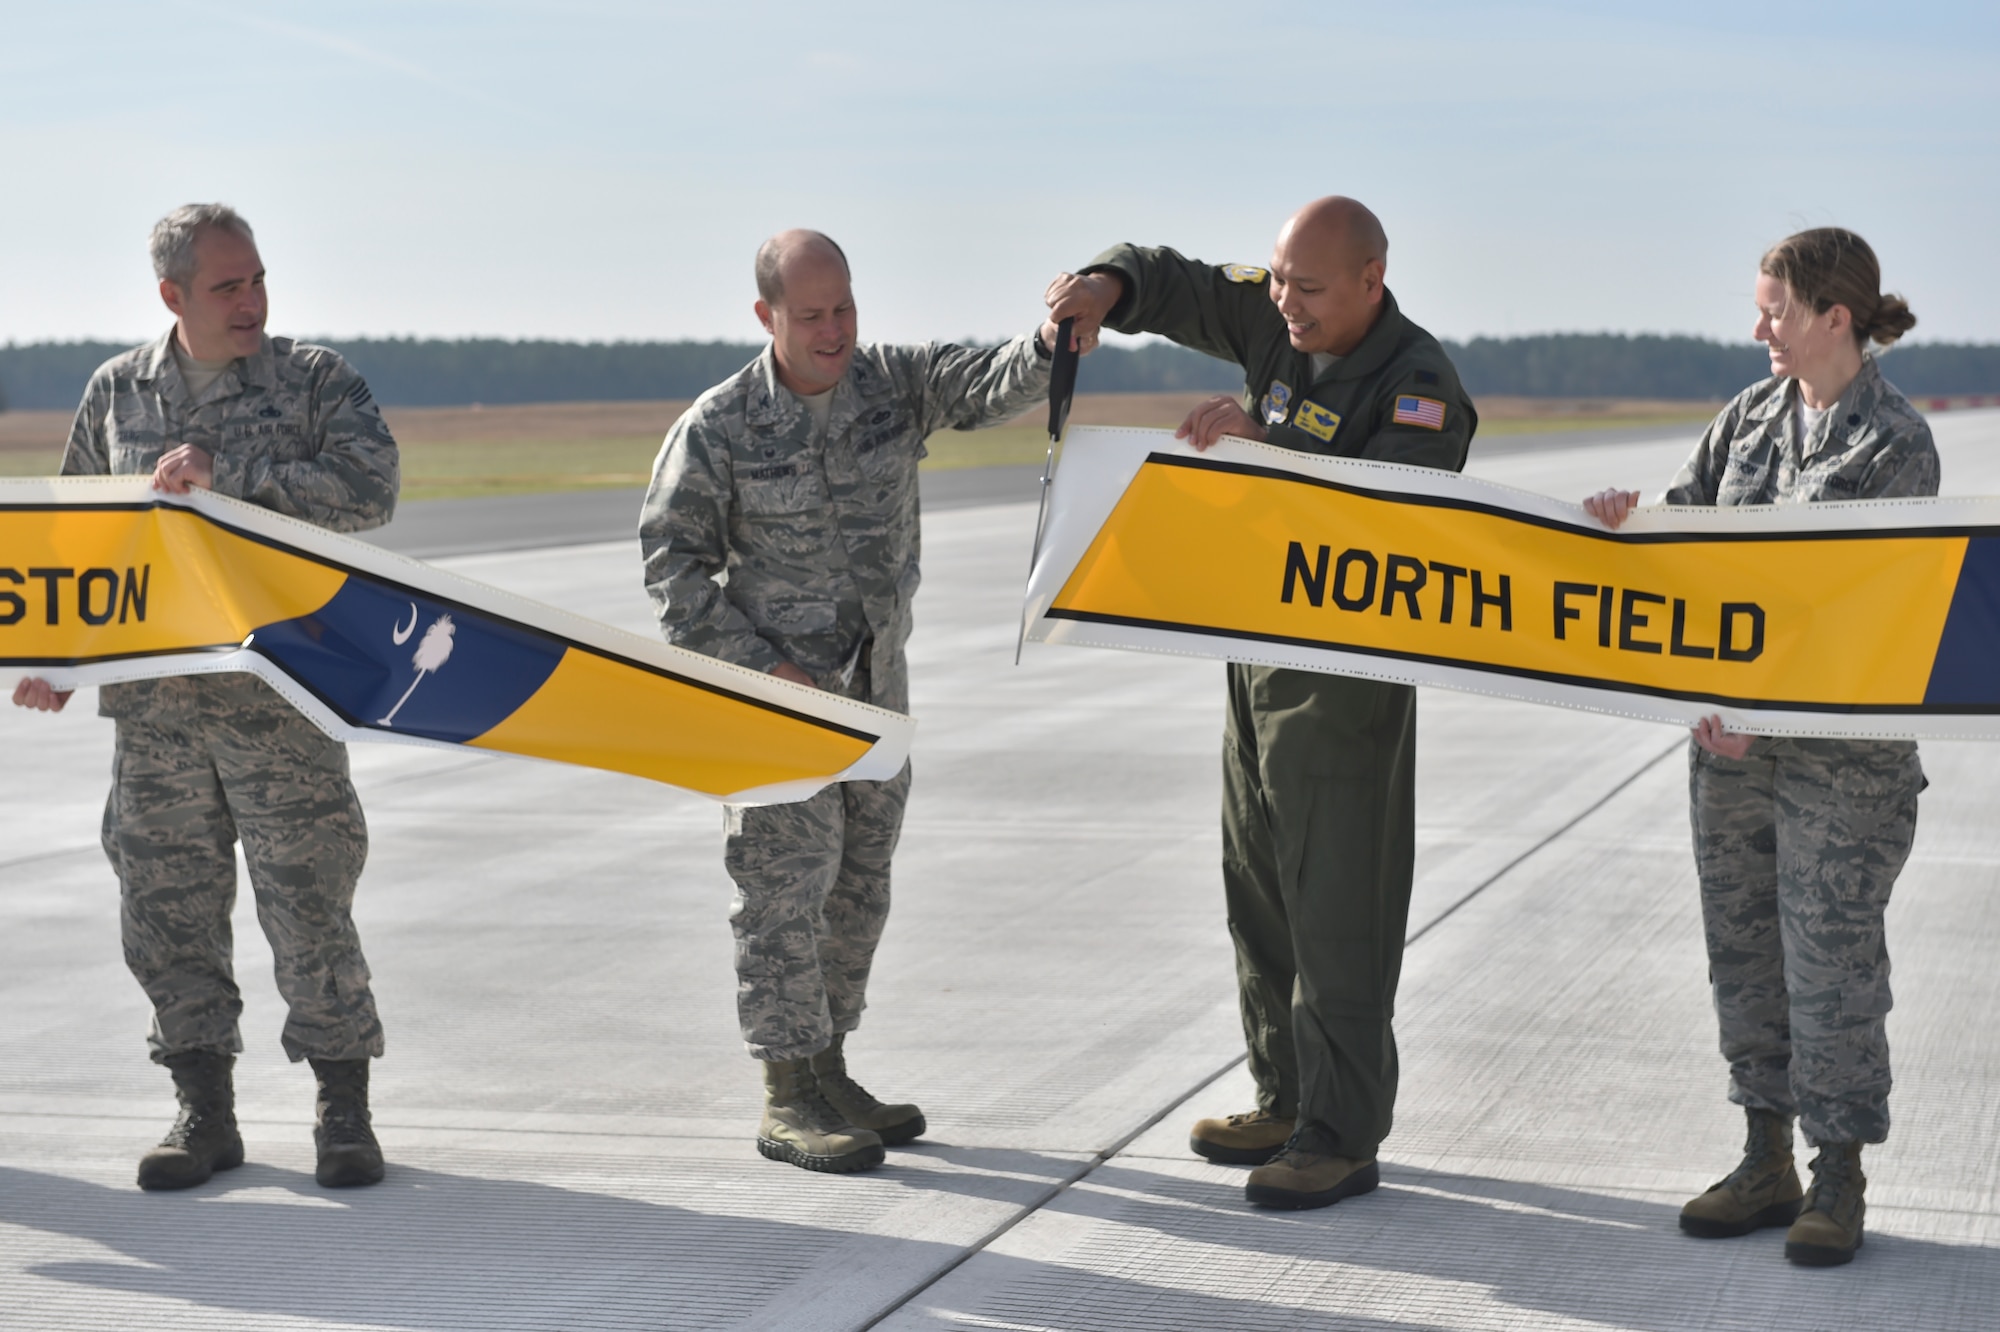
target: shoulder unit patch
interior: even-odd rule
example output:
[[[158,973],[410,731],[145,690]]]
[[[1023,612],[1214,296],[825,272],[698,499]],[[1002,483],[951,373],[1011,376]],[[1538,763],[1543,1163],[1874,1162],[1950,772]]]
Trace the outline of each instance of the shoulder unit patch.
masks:
[[[1230,264],[1223,267],[1224,275],[1231,281],[1237,283],[1262,283],[1268,276],[1268,270],[1258,267],[1240,264]]]

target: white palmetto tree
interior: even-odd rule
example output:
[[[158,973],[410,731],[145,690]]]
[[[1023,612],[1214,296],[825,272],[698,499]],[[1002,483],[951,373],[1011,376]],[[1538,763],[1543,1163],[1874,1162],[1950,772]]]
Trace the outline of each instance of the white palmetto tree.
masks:
[[[390,726],[396,714],[426,676],[442,667],[450,657],[453,646],[455,629],[450,615],[444,613],[428,627],[413,656],[413,662],[417,671],[416,678],[388,714],[378,721],[377,725]]]

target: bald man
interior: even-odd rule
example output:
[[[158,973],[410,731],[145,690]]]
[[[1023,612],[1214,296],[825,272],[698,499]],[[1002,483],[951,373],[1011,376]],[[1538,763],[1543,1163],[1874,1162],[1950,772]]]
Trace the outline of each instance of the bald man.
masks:
[[[771,238],[757,252],[755,314],[772,341],[757,360],[701,397],[674,425],[657,460],[640,527],[646,584],[669,642],[899,712],[909,709],[905,648],[919,579],[918,468],[929,435],[943,428],[970,430],[1003,422],[1046,397],[1054,325],[994,348],[860,343],[846,256],[821,233],[795,230]],[[750,1054],[764,1064],[767,1105],[757,1144],[764,1156],[810,1169],[845,1173],[881,1163],[885,1148],[921,1136],[927,1125],[917,1105],[880,1103],[847,1073],[843,1039],[859,1025],[870,966],[890,908],[890,870],[910,783],[908,766],[892,781],[837,783],[804,803],[727,809],[725,865],[737,888],[732,909],[741,1029]]]
[[[1223,877],[1257,1109],[1195,1124],[1190,1146],[1213,1161],[1254,1166],[1245,1189],[1251,1204],[1282,1208],[1321,1207],[1376,1188],[1378,1146],[1390,1131],[1398,1068],[1391,1022],[1411,890],[1414,854],[1415,693],[1410,687],[1312,672],[1231,663],[1224,744]],[[1384,283],[1388,242],[1375,215],[1353,199],[1329,196],[1302,207],[1281,229],[1269,268],[1200,263],[1168,249],[1115,246],[1077,273],[1060,275],[1046,293],[1052,320],[1074,316],[1077,348],[1093,347],[1100,328],[1157,334],[1243,367],[1245,394],[1210,398],[1191,411],[1177,433],[1204,451],[1225,434],[1305,452],[1460,470],[1478,419],[1438,341],[1404,316]]]

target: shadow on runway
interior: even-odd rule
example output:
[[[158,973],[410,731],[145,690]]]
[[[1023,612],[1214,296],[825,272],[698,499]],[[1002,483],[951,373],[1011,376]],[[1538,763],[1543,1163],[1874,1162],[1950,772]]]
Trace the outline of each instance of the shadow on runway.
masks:
[[[1809,1270],[1785,1262],[1781,1229],[1730,1241],[1700,1241],[1678,1232],[1677,1207],[1544,1185],[1386,1167],[1383,1189],[1322,1211],[1287,1213],[1250,1209],[1234,1179],[1186,1178],[1113,1162],[1048,1209],[1096,1221],[1056,1265],[985,1254],[967,1274],[978,1273],[981,1297],[961,1307],[921,1296],[912,1307],[1104,1332],[1165,1327],[1258,1329],[1411,1328],[1439,1303],[1469,1305],[1442,1320],[1450,1327],[1543,1326],[1561,1322],[1665,1332],[1708,1327],[1983,1328],[2000,1301],[2000,1250],[1874,1234],[1849,1268]],[[1371,1310],[1368,1290],[1392,1294]],[[1225,1298],[1220,1292],[1255,1293],[1254,1299]]]
[[[327,1191],[302,1172],[250,1164],[185,1193],[149,1194],[38,1172],[0,1168],[0,1222],[89,1240],[124,1258],[41,1264],[37,1276],[98,1289],[249,1313],[286,1315],[329,1324],[367,1324],[419,1329],[490,1329],[498,1327],[723,1327],[787,1302],[787,1289],[846,1243],[865,1244],[869,1264],[929,1275],[959,1253],[958,1247],[740,1216],[719,1215],[567,1188],[394,1166],[388,1182],[365,1190]],[[883,1289],[870,1314],[902,1292]]]
[[[911,1301],[890,1324],[963,1317],[1096,1332],[1167,1327],[1377,1332],[1566,1322],[1664,1332],[1700,1327],[1978,1327],[2000,1300],[2000,1251],[1876,1234],[1851,1268],[1805,1272],[1783,1262],[1781,1232],[1706,1243],[1679,1234],[1673,1205],[1484,1177],[1388,1168],[1379,1193],[1318,1212],[1274,1213],[1246,1208],[1235,1176],[1190,1178],[1112,1162],[1050,1204],[1080,1239],[1055,1262],[991,1253]],[[0,1222],[89,1241],[118,1257],[39,1264],[34,1275],[112,1294],[164,1299],[206,1309],[425,1330],[564,1326],[718,1328],[753,1320],[788,1327],[859,1326],[959,1257],[959,1245],[673,1206],[577,1189],[400,1166],[377,1188],[329,1193],[301,1172],[252,1164],[183,1194],[150,1195],[46,1173],[0,1168]],[[942,1146],[897,1154],[876,1181],[1019,1204],[1077,1173],[1082,1163],[1035,1152]],[[817,1283],[846,1273],[841,1247],[875,1275],[836,1302],[818,1299]],[[798,1188],[841,1188],[841,1181],[799,1178]]]

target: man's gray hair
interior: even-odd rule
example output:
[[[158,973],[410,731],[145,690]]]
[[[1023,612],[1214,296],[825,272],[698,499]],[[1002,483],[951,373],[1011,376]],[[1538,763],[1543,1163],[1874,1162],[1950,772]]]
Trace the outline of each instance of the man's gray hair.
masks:
[[[757,253],[755,263],[756,284],[760,299],[773,306],[781,304],[783,292],[781,269],[783,261],[799,247],[823,242],[839,258],[844,268],[848,267],[846,256],[840,246],[824,233],[802,229],[780,232],[763,243]]]
[[[245,239],[255,241],[251,227],[232,207],[220,203],[185,205],[172,211],[156,223],[150,235],[149,246],[156,279],[172,281],[184,288],[193,280],[196,268],[194,246],[199,234],[210,228],[221,228],[231,231]]]

